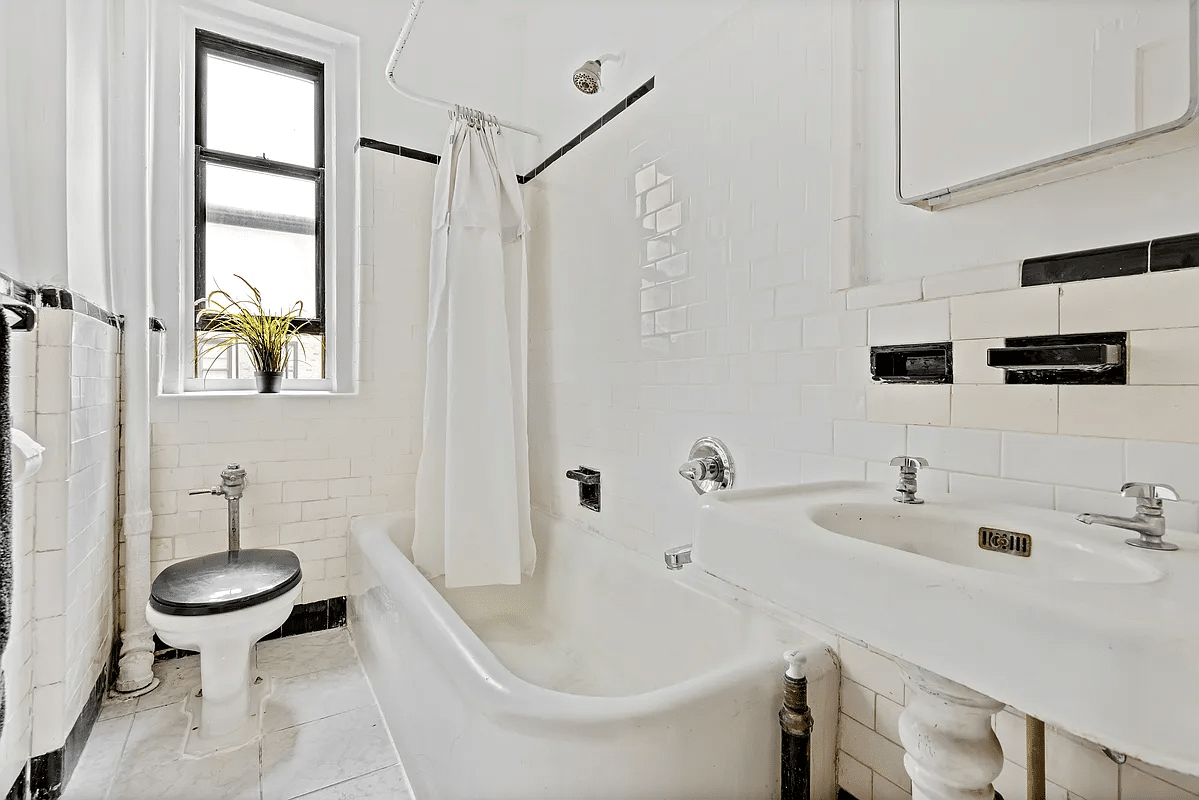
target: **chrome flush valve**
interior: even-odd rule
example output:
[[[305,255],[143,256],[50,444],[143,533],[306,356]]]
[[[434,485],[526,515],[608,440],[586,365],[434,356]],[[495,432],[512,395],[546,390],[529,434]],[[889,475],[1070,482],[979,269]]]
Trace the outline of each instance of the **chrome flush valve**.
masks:
[[[917,481],[917,473],[920,468],[925,468],[929,466],[929,462],[921,457],[905,456],[894,457],[890,462],[890,466],[900,468],[900,480],[896,488],[897,494],[892,498],[896,502],[907,504],[923,504],[925,501],[916,496],[918,488]]]
[[[244,493],[246,472],[239,464],[233,463],[228,465],[221,473],[221,483],[209,489],[190,490],[189,495],[198,495],[209,494],[222,496],[227,500],[228,508],[228,529],[229,549],[232,553],[240,550],[240,500]]]

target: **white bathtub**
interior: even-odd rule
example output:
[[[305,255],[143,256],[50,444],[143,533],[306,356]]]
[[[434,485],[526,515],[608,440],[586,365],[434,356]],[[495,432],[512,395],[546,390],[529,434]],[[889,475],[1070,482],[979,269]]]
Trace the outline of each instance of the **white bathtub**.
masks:
[[[796,647],[808,653],[811,704],[816,721],[813,743],[812,800],[832,800],[836,795],[835,760],[839,678],[833,658],[822,644],[760,607],[725,599],[692,584],[714,579],[697,573],[680,577],[594,534],[535,511],[534,525],[539,551],[537,575],[520,586],[446,590],[442,581],[427,582],[409,560],[413,526],[411,517],[391,515],[354,520],[351,531],[350,625],[354,638],[418,800],[765,800],[778,797],[782,650]]]

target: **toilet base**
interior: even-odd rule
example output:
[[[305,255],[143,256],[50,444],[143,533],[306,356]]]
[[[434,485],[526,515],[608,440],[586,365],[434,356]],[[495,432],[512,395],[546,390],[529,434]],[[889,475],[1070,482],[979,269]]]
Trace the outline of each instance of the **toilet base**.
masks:
[[[262,734],[266,703],[273,690],[273,680],[265,673],[254,671],[250,677],[250,715],[240,727],[221,734],[204,736],[203,713],[204,706],[201,687],[196,685],[189,693],[185,701],[183,710],[188,719],[183,748],[184,757],[202,757],[243,747],[259,738]]]

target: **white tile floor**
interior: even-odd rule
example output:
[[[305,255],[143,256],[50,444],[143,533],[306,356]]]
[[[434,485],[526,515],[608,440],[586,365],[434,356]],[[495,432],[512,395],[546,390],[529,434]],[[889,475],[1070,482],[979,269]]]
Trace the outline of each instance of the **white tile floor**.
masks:
[[[232,752],[197,759],[182,756],[184,727],[183,700],[199,683],[198,656],[160,663],[154,667],[163,684],[152,693],[132,700],[109,700],[104,706],[62,800],[365,800],[412,800],[396,753],[347,632],[343,629],[259,643],[256,650],[257,667],[276,681],[264,717],[264,734],[259,740]]]

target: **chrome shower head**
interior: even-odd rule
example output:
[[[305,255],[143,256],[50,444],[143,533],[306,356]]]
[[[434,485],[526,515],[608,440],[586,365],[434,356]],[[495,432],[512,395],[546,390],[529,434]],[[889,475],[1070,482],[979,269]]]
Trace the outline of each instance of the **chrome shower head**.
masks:
[[[601,80],[601,70],[604,63],[610,61],[621,63],[624,57],[624,50],[616,54],[605,54],[596,59],[587,61],[573,73],[573,81],[576,88],[585,94],[593,95],[599,92],[602,87]]]
[[[597,60],[589,60],[573,73],[573,82],[577,89],[585,94],[592,95],[599,91],[601,83],[601,62]]]

